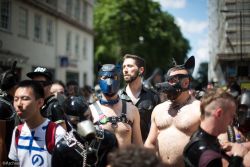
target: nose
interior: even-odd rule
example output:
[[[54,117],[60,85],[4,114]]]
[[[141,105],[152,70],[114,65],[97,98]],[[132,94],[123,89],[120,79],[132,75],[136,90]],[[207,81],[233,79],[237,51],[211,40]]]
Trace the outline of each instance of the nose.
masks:
[[[107,81],[107,85],[112,85],[113,80],[110,78],[108,78]]]

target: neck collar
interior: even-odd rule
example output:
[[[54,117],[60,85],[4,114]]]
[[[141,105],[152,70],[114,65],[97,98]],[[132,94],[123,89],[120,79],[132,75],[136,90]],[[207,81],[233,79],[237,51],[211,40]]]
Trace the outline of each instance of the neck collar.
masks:
[[[118,103],[120,99],[118,95],[116,99],[107,100],[101,99],[99,100],[100,104],[105,105],[113,105]]]

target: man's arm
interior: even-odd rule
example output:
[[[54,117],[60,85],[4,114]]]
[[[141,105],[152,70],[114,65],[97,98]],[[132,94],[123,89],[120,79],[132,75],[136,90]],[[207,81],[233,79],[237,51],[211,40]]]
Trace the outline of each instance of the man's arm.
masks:
[[[151,117],[151,125],[149,134],[144,144],[145,147],[153,149],[157,149],[155,147],[158,134],[158,129],[155,122],[155,111],[153,111]]]
[[[138,145],[143,145],[142,136],[141,137],[140,121],[140,117],[138,109],[135,106],[133,109],[133,113],[134,117],[132,131],[132,143]]]

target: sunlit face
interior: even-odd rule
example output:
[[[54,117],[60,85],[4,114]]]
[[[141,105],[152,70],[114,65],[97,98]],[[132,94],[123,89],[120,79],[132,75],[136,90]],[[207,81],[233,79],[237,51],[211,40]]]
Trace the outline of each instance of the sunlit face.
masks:
[[[21,88],[17,88],[17,89],[14,96],[14,106],[15,110],[20,118],[24,120],[25,121],[34,118],[35,115],[36,117],[36,114],[40,114],[40,108],[43,104],[41,101],[41,99],[36,99],[32,88],[28,87],[19,87]]]
[[[139,72],[139,70],[135,63],[135,60],[131,58],[126,58],[123,63],[123,76],[126,83],[130,83],[134,81],[138,76]]]
[[[55,94],[59,93],[63,95],[64,95],[65,91],[63,86],[57,83],[56,83],[52,84],[52,85],[50,89],[50,91],[51,93],[57,95]]]
[[[50,91],[51,85],[51,81],[47,81],[46,77],[42,76],[43,75],[39,75],[34,77],[33,76],[32,80],[37,81],[39,81],[42,86],[44,90],[45,98],[49,97],[51,95]]]

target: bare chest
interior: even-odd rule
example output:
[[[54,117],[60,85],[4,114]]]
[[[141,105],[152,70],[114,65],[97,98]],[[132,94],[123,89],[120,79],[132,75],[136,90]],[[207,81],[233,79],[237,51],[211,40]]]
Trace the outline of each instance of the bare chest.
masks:
[[[162,112],[155,117],[155,121],[158,128],[160,130],[166,129],[170,127],[174,127],[179,130],[185,133],[191,133],[198,127],[200,119],[200,115],[191,107],[192,105],[188,106],[185,106],[180,109],[175,109],[168,107]]]

